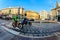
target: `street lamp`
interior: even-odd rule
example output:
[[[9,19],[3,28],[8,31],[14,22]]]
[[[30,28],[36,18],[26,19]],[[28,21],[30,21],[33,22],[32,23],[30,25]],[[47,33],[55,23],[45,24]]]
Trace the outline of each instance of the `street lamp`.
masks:
[[[17,15],[20,20],[20,6],[18,9],[18,15]]]

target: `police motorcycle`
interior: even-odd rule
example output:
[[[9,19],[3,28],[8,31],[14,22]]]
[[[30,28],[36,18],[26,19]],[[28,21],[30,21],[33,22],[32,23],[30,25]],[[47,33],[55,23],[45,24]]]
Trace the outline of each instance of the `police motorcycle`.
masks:
[[[12,25],[15,29],[17,27],[21,29],[22,28],[27,25],[31,26],[33,24],[27,19],[25,18],[17,22],[13,22]]]
[[[15,27],[20,28],[22,27],[21,22],[13,22],[12,24],[13,28],[17,28]]]
[[[23,25],[21,26],[27,25],[31,26],[33,24],[26,18],[24,18],[21,23]]]

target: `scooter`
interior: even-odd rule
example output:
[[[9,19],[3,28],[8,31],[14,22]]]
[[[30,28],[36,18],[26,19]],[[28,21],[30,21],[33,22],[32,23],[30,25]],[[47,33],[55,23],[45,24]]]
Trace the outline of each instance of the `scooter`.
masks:
[[[22,28],[22,26],[20,22],[15,23],[17,22],[13,22],[12,25],[14,28],[19,27],[17,28]]]

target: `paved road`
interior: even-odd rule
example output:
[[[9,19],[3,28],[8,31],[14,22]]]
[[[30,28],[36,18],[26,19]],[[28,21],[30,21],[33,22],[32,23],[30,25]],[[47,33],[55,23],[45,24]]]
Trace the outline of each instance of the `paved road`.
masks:
[[[10,33],[2,27],[5,27],[2,25],[1,24],[7,24],[11,21],[8,21],[8,22],[0,19],[0,36],[0,40],[20,40],[17,36]]]
[[[54,23],[48,23],[48,24],[47,23],[40,23],[40,24],[39,23],[33,23],[33,25],[31,27],[29,27],[29,29],[28,29],[29,31],[28,31],[29,33],[33,33],[34,34],[34,33],[38,33],[39,34],[39,32],[42,32],[41,34],[43,34],[43,32],[53,32],[53,31],[57,31],[60,30],[60,27],[59,26],[60,26],[60,24],[57,24],[57,23],[54,24]],[[0,37],[1,40],[3,40],[6,39],[6,40],[13,40],[14,39],[15,40],[16,39],[17,40],[18,38],[16,36],[9,33],[7,31],[5,31],[5,29],[2,28],[2,25],[0,25],[1,27],[0,29],[2,32],[1,32],[1,37]],[[12,27],[11,24],[12,21],[5,21],[5,20],[0,20],[0,24],[8,25],[8,27],[10,26],[10,27]],[[25,31],[25,28],[28,28],[28,27],[26,27],[24,28]],[[48,35],[51,33],[48,33]],[[32,31],[32,30],[34,30]],[[35,32],[34,32],[35,31]],[[45,34],[45,33],[44,33]],[[44,35],[43,35],[44,36]],[[8,39],[7,39],[8,38]]]
[[[0,28],[0,40],[10,40],[15,36],[9,33],[1,27]]]
[[[9,33],[4,29],[2,27],[4,26],[0,27],[0,40],[57,40],[56,37],[52,36],[54,37],[46,38],[37,38],[33,39],[33,38],[22,37],[13,35]]]
[[[51,27],[47,27],[47,24],[44,24],[42,25],[38,23],[33,23],[33,25],[32,26],[28,26],[28,25],[24,27],[22,31],[20,32],[22,33],[26,34],[24,33],[31,34],[33,35],[31,36],[46,36],[51,35],[53,31],[54,31],[56,30],[52,30]],[[3,20],[2,19],[3,23],[1,21],[1,24],[7,25],[9,27],[13,27],[11,25],[11,21],[5,21]],[[48,26],[50,25],[49,23]],[[18,29],[17,31],[19,31]],[[40,27],[40,25],[41,25],[41,26]],[[43,25],[44,25],[44,26],[43,27]],[[46,26],[45,27],[45,25],[46,25]]]

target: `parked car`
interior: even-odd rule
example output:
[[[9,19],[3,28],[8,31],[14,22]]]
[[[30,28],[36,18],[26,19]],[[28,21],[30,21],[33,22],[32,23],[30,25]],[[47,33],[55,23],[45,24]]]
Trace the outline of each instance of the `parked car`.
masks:
[[[34,21],[34,19],[29,19],[30,21]]]
[[[47,20],[51,20],[49,19],[44,19]]]
[[[6,15],[1,15],[1,19],[5,19]]]
[[[13,18],[11,16],[7,15],[3,15],[2,14],[1,19],[7,20],[11,20]]]

